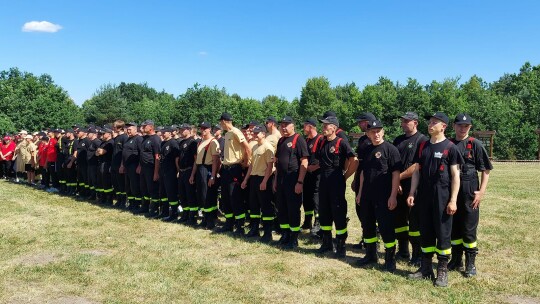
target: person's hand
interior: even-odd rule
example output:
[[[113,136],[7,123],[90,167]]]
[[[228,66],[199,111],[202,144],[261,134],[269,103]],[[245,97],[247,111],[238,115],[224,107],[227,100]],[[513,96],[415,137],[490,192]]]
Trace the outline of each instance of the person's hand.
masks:
[[[446,210],[447,208],[447,214],[452,215],[454,215],[456,213],[457,209],[457,205],[456,201],[450,200],[448,204]]]
[[[480,203],[483,197],[484,193],[485,192],[479,191],[475,191],[475,197],[472,203],[471,202],[471,207],[474,209],[478,209]]]
[[[298,194],[302,193],[303,191],[303,184],[297,183],[296,182],[295,189],[295,193]]]
[[[388,200],[388,209],[390,210],[394,210],[397,206],[397,202],[396,197],[391,196]]]
[[[194,177],[195,176],[191,175],[190,174],[189,183],[193,185],[194,183]]]
[[[413,207],[415,205],[414,201],[415,199],[413,195],[409,195],[409,197],[407,199],[407,204],[409,207]]]

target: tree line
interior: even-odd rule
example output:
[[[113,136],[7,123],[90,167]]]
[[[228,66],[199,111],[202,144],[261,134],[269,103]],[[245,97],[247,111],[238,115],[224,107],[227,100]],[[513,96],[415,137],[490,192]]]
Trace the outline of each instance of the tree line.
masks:
[[[359,113],[367,111],[372,112],[387,125],[386,132],[389,140],[401,133],[397,117],[407,111],[414,111],[421,115],[437,111],[444,111],[450,116],[463,112],[470,114],[474,119],[474,130],[492,130],[497,132],[494,138],[494,158],[499,159],[535,159],[538,151],[538,138],[535,132],[540,126],[540,65],[534,66],[527,62],[521,68],[518,73],[506,74],[490,84],[475,75],[461,84],[459,77],[442,80],[423,85],[411,77],[404,84],[381,76],[376,83],[360,88],[354,82],[333,86],[326,77],[309,78],[301,89],[300,97],[289,101],[280,96],[269,95],[260,100],[228,93],[225,88],[213,87],[196,83],[178,96],[152,88],[145,84],[126,83],[102,85],[82,106],[77,106],[64,89],[53,81],[51,76],[46,74],[38,76],[13,68],[0,72],[0,133],[14,132],[21,129],[38,130],[48,127],[67,128],[76,123],[101,125],[119,119],[138,122],[151,118],[159,125],[169,125],[183,123],[195,124],[204,121],[216,122],[223,110],[231,113],[239,124],[254,120],[262,121],[269,116],[281,117],[289,114],[298,121],[311,117],[318,118],[327,110],[335,110],[344,131],[359,132],[354,119]],[[426,121],[420,120],[420,130],[426,134]]]

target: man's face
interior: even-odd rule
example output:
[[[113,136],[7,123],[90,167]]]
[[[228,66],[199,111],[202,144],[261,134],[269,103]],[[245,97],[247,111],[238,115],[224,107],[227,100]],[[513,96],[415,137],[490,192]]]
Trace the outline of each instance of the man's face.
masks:
[[[201,136],[206,137],[206,136],[211,135],[211,129],[209,128],[200,128],[200,130]]]
[[[254,133],[255,138],[259,141],[265,138],[265,136],[264,132],[256,132],[258,133]]]
[[[440,120],[439,120],[435,118],[430,118],[428,126],[428,133],[431,135],[437,135],[441,133],[444,133],[444,131],[446,128],[446,124]]]
[[[415,120],[410,120],[402,118],[401,119],[401,127],[404,133],[410,133],[416,130],[418,122]]]
[[[111,139],[112,137],[111,133],[104,133],[102,137],[103,137],[104,141],[107,141]]]
[[[462,138],[467,137],[469,133],[472,126],[473,125],[467,124],[454,124],[454,129],[456,133],[456,137],[458,137]]]
[[[162,132],[162,135],[165,140],[168,140],[172,138],[172,132]]]
[[[367,120],[363,120],[358,122],[358,127],[364,132],[366,132],[367,128],[368,122]]]
[[[286,136],[292,135],[294,131],[294,124],[292,123],[283,122],[281,123],[280,124],[280,128],[283,135]]]
[[[303,131],[306,136],[310,134],[313,127],[311,124],[305,123],[303,126]]]
[[[275,126],[274,122],[272,121],[267,121],[266,120],[265,125],[267,129],[267,130],[271,130],[273,126]]]
[[[367,131],[367,135],[371,142],[375,145],[381,144],[383,142],[384,138],[384,129],[382,128],[376,128],[368,130]]]
[[[220,137],[222,133],[222,130],[220,129],[215,129],[214,132],[214,136],[216,137]]]
[[[333,125],[335,124],[323,123],[323,125],[322,132],[324,136],[329,136],[335,133],[337,129],[337,126]]]
[[[184,138],[186,138],[190,136],[191,134],[191,129],[182,129],[181,132],[181,136]]]
[[[135,135],[137,132],[137,127],[133,126],[129,126],[128,128],[127,126],[126,132],[130,137]]]

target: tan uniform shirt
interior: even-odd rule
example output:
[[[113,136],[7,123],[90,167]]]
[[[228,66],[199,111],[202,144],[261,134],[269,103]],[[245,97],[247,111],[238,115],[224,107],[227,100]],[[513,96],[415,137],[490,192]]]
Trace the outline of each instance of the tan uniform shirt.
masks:
[[[205,152],[206,148],[208,148],[204,161],[204,165],[212,165],[213,161],[213,156],[218,155],[219,157],[220,153],[219,144],[214,138],[212,138],[205,140],[200,142],[200,143],[197,148],[196,162],[197,166],[203,164],[203,159]]]
[[[224,155],[223,164],[226,165],[238,164],[242,162],[244,156],[244,152],[242,143],[246,141],[246,138],[238,128],[233,127],[231,130],[226,133],[224,137],[225,141],[224,148]]]
[[[272,134],[268,134],[266,138],[266,141],[270,143],[272,146],[274,150],[274,152],[276,151],[278,142],[281,137],[282,137],[280,132],[276,129]]]
[[[274,151],[272,146],[267,140],[261,145],[255,145],[253,149],[252,160],[252,168],[251,175],[264,176],[268,163],[273,163]]]

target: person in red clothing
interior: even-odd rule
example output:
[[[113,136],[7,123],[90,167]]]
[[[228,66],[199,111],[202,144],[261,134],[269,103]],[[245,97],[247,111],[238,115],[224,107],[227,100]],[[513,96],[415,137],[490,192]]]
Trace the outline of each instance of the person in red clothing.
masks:
[[[42,175],[40,188],[45,188],[46,186],[44,181],[49,180],[48,173],[46,169],[47,161],[47,150],[49,139],[44,133],[40,133],[41,137],[39,142],[38,145],[38,163],[39,167],[38,169],[38,173]]]
[[[9,177],[12,177],[12,165],[14,153],[16,145],[12,140],[10,136],[4,136],[2,144],[0,154],[0,177],[6,179]]]
[[[46,160],[46,169],[48,174],[45,176],[49,177],[45,180],[45,186],[48,188],[50,184],[52,186],[46,191],[51,192],[58,192],[59,182],[57,170],[56,166],[57,156],[57,151],[55,146],[57,145],[57,140],[55,135],[60,132],[57,130],[50,130],[47,134],[49,140],[47,145]]]

